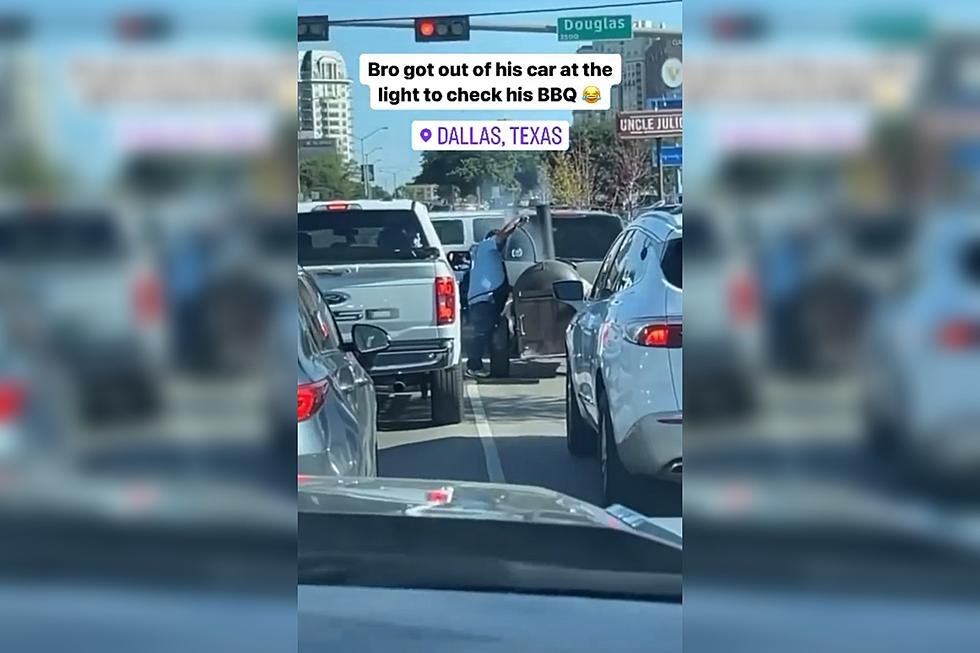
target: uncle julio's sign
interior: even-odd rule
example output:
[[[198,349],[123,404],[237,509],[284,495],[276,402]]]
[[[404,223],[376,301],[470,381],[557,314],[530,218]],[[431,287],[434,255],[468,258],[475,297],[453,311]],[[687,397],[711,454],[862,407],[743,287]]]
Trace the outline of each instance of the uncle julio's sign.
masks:
[[[622,139],[646,139],[681,135],[683,130],[682,123],[682,110],[667,110],[665,111],[647,111],[625,112],[617,114],[617,135]]]

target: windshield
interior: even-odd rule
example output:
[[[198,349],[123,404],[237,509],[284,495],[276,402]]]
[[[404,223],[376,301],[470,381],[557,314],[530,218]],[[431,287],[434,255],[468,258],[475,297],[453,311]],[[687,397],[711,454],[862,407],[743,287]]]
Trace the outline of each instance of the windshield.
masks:
[[[300,265],[318,265],[362,261],[393,261],[432,257],[439,255],[427,250],[429,244],[422,231],[416,216],[411,210],[344,210],[340,211],[317,211],[298,214],[298,260]]]
[[[120,255],[123,250],[121,234],[115,222],[107,216],[95,214],[83,215],[55,215],[0,217],[0,261],[37,262],[74,262],[112,259]]]
[[[557,257],[574,261],[598,261],[604,258],[612,243],[623,229],[622,222],[617,216],[593,213],[570,216],[553,216],[553,225],[555,252]]]
[[[641,577],[662,572],[679,583],[679,557],[647,539],[645,518],[681,520],[683,491],[682,293],[663,279],[680,285],[681,244],[666,245],[681,230],[681,135],[664,132],[665,157],[656,157],[656,133],[676,127],[681,93],[681,37],[663,9],[637,6],[608,20],[607,40],[572,8],[566,17],[509,2],[482,2],[505,13],[531,10],[527,17],[472,18],[445,16],[444,0],[401,2],[414,20],[346,26],[359,3],[329,16],[329,42],[300,43],[297,99],[302,135],[298,140],[298,265],[322,293],[341,339],[331,351],[317,354],[315,332],[306,339],[319,377],[298,386],[298,429],[304,442],[323,442],[298,459],[300,578],[311,583],[497,590],[679,600],[674,590],[628,591]],[[676,108],[665,121],[644,117],[664,93]],[[592,57],[600,67],[623,59],[622,70],[594,76],[581,72]],[[712,357],[742,361],[723,338],[712,342]],[[560,76],[566,94],[541,100]],[[615,79],[621,77],[628,97],[618,97]],[[617,119],[618,107],[643,114]],[[680,533],[667,540],[680,549]]]

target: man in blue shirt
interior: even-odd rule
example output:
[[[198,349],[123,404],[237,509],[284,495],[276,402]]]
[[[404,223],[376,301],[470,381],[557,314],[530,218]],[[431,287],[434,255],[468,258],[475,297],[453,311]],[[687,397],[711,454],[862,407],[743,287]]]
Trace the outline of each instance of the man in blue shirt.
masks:
[[[486,376],[483,369],[483,354],[490,349],[493,332],[509,291],[502,251],[511,233],[528,219],[525,215],[510,221],[502,229],[489,231],[485,239],[471,249],[471,267],[469,275],[468,302],[469,320],[473,327],[473,333],[469,344],[466,373],[470,377],[481,378]]]

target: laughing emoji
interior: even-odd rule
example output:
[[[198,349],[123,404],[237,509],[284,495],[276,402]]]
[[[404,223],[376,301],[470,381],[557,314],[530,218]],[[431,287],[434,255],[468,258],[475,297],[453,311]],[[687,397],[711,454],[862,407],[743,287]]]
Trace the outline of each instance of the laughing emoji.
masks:
[[[601,98],[601,96],[599,88],[595,86],[589,86],[584,89],[583,93],[582,98],[586,103],[593,104],[597,103]]]

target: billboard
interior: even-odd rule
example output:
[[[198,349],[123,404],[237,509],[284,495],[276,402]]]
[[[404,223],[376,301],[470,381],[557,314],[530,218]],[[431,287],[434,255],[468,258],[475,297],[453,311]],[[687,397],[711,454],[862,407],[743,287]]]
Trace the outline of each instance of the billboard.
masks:
[[[659,98],[680,96],[682,92],[682,36],[660,35],[651,38],[652,43],[645,52],[645,73],[644,88],[645,98]]]

